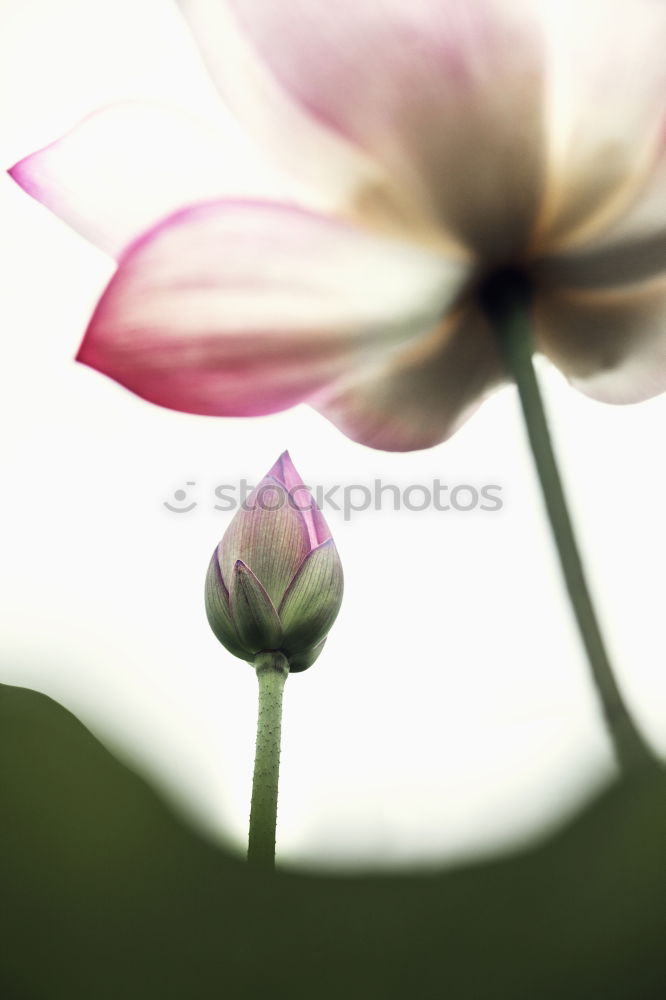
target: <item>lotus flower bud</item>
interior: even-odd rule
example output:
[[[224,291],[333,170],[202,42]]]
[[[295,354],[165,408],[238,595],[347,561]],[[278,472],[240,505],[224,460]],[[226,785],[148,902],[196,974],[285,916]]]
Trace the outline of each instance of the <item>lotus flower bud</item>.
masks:
[[[236,514],[213,554],[206,578],[205,598],[208,621],[218,640],[235,656],[253,662],[258,653],[269,650],[279,650],[288,659],[290,672],[303,671],[316,660],[340,608],[343,589],[343,575],[339,557],[326,522],[292,463],[288,452],[284,452]]]

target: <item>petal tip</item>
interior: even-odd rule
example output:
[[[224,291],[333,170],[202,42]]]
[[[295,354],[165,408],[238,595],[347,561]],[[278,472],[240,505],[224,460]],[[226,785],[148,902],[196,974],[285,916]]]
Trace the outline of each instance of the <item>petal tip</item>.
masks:
[[[38,198],[38,186],[29,168],[29,163],[33,156],[28,156],[18,161],[6,171],[13,181],[27,193],[33,197]]]
[[[94,315],[85,334],[85,335],[74,358],[75,363],[82,365],[109,377],[114,378],[114,373],[106,367],[104,361],[100,356],[99,350],[95,346],[94,338],[90,334],[94,321]]]
[[[288,488],[295,486],[305,485],[304,484],[294,465],[288,450],[284,450],[280,455],[267,474],[267,478],[272,477]]]

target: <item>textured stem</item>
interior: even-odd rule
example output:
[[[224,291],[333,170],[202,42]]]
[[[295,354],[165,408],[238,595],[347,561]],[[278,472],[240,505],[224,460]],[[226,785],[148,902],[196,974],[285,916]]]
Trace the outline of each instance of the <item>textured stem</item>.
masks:
[[[657,762],[634,722],[617,684],[604,643],[586,579],[552,444],[532,358],[529,285],[519,273],[505,272],[488,281],[482,298],[488,315],[498,333],[507,366],[517,386],[529,440],[569,596],[589,662],[593,681],[620,769],[624,774],[646,766],[656,766]]]
[[[289,670],[287,658],[279,652],[268,651],[258,654],[254,661],[259,687],[259,702],[249,834],[248,861],[258,866],[270,869],[274,868],[281,732],[282,704],[284,686]]]

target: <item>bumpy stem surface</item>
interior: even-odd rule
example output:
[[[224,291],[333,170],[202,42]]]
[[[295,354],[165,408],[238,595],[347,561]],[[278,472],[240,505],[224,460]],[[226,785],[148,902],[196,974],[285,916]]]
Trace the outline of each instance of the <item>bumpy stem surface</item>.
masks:
[[[269,651],[258,654],[254,661],[259,687],[259,704],[249,834],[248,861],[255,865],[269,869],[274,868],[281,734],[282,704],[284,685],[289,672],[288,662],[285,656],[278,652]]]

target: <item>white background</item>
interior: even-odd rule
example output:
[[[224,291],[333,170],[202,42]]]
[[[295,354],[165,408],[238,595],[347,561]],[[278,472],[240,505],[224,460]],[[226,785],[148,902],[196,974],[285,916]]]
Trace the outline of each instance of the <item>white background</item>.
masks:
[[[91,310],[114,265],[2,175],[0,179],[2,482],[2,600],[1,681],[41,689],[73,710],[115,753],[132,764],[213,836],[241,846],[247,826],[257,687],[250,668],[220,648],[205,622],[201,588],[209,556],[232,516],[213,509],[215,485],[259,478],[286,446],[306,481],[318,483],[396,483],[501,484],[505,507],[499,512],[362,512],[346,523],[341,514],[327,513],[346,571],[346,601],[323,656],[311,670],[287,681],[278,846],[289,862],[350,865],[458,857],[510,845],[563,819],[610,777],[613,767],[540,504],[512,388],[498,392],[448,444],[406,456],[375,452],[350,442],[308,407],[256,420],[199,418],[156,408],[73,360]],[[593,403],[570,389],[559,374],[544,364],[540,371],[583,546],[618,676],[642,728],[657,749],[666,754],[666,683],[664,621],[664,429],[666,399],[620,409]],[[215,117],[222,115],[184,23],[165,0],[2,0],[0,43],[0,159],[4,168],[63,133],[94,108],[122,98],[156,98]],[[189,480],[197,509],[182,515],[169,513],[162,504]]]

